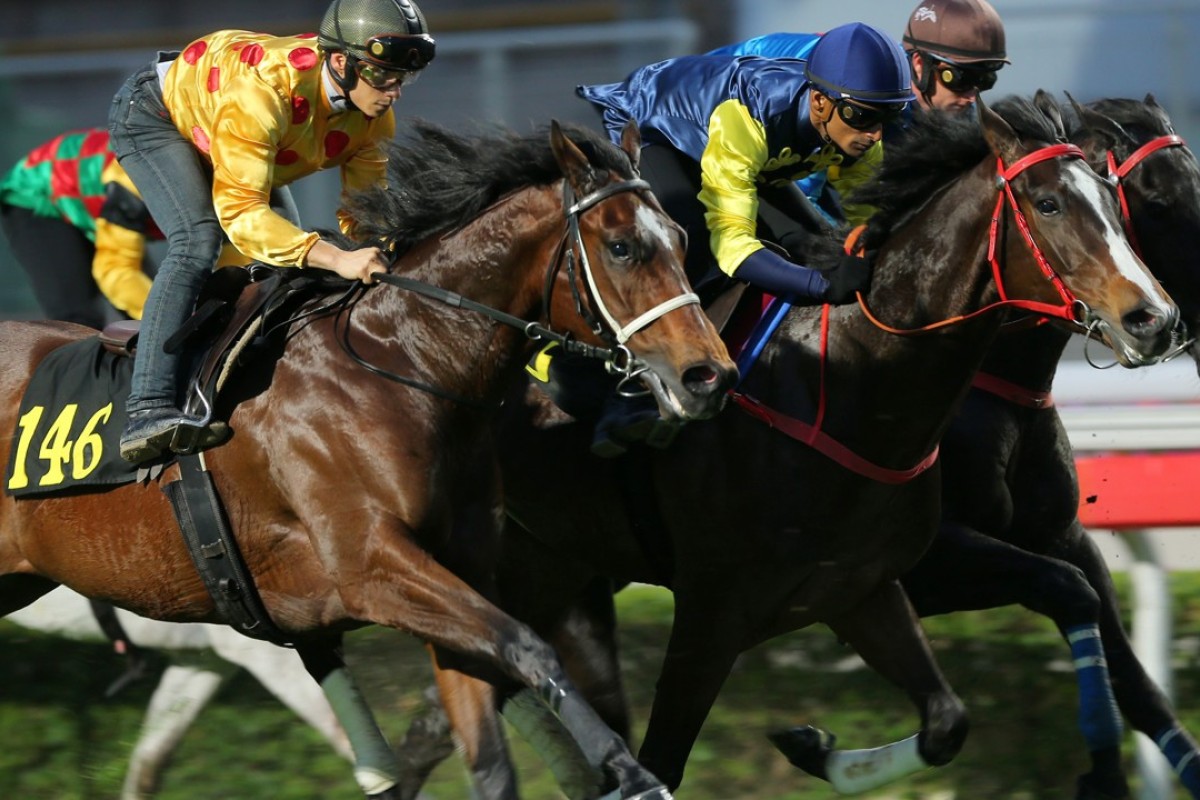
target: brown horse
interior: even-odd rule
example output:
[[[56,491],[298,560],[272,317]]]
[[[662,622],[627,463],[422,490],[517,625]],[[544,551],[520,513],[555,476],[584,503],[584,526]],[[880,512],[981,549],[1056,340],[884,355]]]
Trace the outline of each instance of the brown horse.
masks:
[[[682,270],[683,237],[636,174],[638,136],[629,129],[623,150],[579,129],[567,134],[557,125],[526,138],[502,132],[462,136],[427,125],[414,125],[390,155],[390,186],[351,199],[365,236],[385,241],[403,255],[396,266],[409,288],[440,286],[437,298],[395,287],[399,274],[352,293],[353,302],[334,315],[317,313],[327,298],[311,300],[288,330],[281,357],[268,370],[234,372],[217,400],[235,434],[228,443],[204,455],[272,622],[295,641],[307,667],[324,687],[348,682],[338,651],[343,631],[371,623],[402,629],[434,645],[439,656],[481,675],[504,677],[534,690],[552,706],[616,797],[665,798],[670,795],[580,698],[550,648],[529,629],[488,602],[502,507],[491,425],[507,384],[519,374],[537,336],[559,335],[606,356],[614,369],[636,373],[648,368],[678,412],[699,419],[716,414],[736,373],[715,331],[695,304]],[[152,618],[174,621],[217,621],[213,602],[195,570],[160,485],[179,472],[171,465],[162,479],[54,496],[0,499],[0,615],[21,608],[60,584]],[[11,323],[0,326],[0,428],[16,431],[18,404],[36,366],[55,348],[90,335],[81,328],[59,323]],[[368,794],[393,796],[393,776],[375,774],[362,784]],[[512,797],[512,787],[490,783],[479,790],[487,796]],[[7,459],[13,439],[5,438],[0,457]]]
[[[880,209],[865,234],[866,247],[877,250],[873,288],[858,308],[791,308],[738,391],[752,400],[706,424],[690,425],[667,452],[644,452],[621,463],[600,463],[587,456],[587,432],[534,390],[501,429],[505,490],[511,517],[499,577],[504,606],[555,642],[564,660],[574,653],[570,628],[585,590],[609,581],[663,584],[675,592],[674,625],[638,759],[673,787],[679,785],[692,744],[738,654],[766,639],[822,621],[857,651],[870,666],[904,689],[921,713],[920,735],[871,751],[839,751],[817,729],[796,729],[774,737],[793,762],[844,791],[858,791],[954,757],[967,734],[966,713],[940,673],[898,579],[918,560],[937,530],[941,500],[937,445],[1005,315],[978,311],[1002,297],[1052,303],[1066,296],[1127,365],[1150,363],[1170,348],[1177,312],[1130,249],[1111,190],[1062,139],[1056,120],[1028,102],[1011,104],[1002,118],[979,104],[979,122],[931,115],[917,123],[888,159],[865,197]],[[629,730],[612,660],[580,658],[574,662],[576,681],[595,690],[595,705],[617,730]],[[456,725],[466,692],[442,698]],[[591,477],[584,492],[567,493],[582,474]],[[816,443],[816,448],[783,434],[790,427]],[[822,413],[819,434],[799,423]],[[1012,208],[997,205],[1008,189],[1014,195]],[[924,327],[928,335],[895,335]],[[992,217],[1003,218],[994,240]]]

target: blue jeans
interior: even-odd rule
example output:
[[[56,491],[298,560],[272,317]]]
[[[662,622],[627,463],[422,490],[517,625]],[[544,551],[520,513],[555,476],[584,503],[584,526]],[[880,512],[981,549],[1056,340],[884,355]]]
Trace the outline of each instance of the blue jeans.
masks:
[[[164,103],[154,62],[130,77],[114,97],[109,116],[111,148],[137,188],[158,227],[166,237],[166,253],[148,295],[141,323],[127,411],[131,413],[156,408],[181,408],[182,401],[180,370],[191,361],[186,353],[166,353],[163,344],[190,317],[201,290],[216,263],[225,238],[213,206],[211,169],[193,143],[183,136],[175,126]],[[282,188],[273,194],[273,205],[296,223],[298,217],[289,192]],[[160,53],[159,62],[177,55]]]

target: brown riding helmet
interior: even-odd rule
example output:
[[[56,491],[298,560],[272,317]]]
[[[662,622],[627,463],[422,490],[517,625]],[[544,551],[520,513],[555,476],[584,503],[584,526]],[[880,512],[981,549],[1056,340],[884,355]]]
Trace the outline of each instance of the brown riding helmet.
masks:
[[[1007,57],[1004,26],[996,10],[985,0],[924,0],[912,11],[902,40],[906,49],[927,53],[955,64],[968,64],[984,62],[996,62],[1011,63]]]

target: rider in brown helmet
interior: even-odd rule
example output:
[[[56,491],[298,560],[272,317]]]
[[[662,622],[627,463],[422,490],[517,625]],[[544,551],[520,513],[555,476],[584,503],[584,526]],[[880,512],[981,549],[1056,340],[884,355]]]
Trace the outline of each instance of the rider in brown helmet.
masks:
[[[924,0],[910,14],[902,39],[910,64],[918,104],[924,109],[961,110],[973,104],[979,92],[989,89],[995,84],[998,70],[1008,63],[1004,26],[996,10],[985,0]]]

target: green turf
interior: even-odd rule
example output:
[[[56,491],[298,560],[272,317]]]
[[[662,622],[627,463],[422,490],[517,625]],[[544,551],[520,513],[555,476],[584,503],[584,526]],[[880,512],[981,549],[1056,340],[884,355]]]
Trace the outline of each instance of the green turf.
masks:
[[[958,614],[925,621],[942,669],[970,709],[973,728],[962,753],[949,767],[930,771],[865,796],[874,800],[950,800],[1038,800],[1070,797],[1076,775],[1086,769],[1086,754],[1075,724],[1076,696],[1067,653],[1049,622],[1026,611],[1010,609]],[[696,744],[678,798],[685,800],[807,800],[835,796],[825,784],[797,772],[763,738],[772,729],[811,722],[837,733],[842,747],[870,747],[914,733],[917,715],[899,691],[865,668],[822,627],[783,637],[743,655]],[[99,800],[118,797],[127,758],[154,681],[138,683],[113,700],[102,700],[103,688],[121,672],[121,661],[106,648],[32,634],[9,623],[0,623],[0,638],[6,653],[0,664],[0,798]],[[316,735],[245,674],[235,678],[203,713],[166,774],[162,800],[299,800],[359,797],[349,769]],[[371,628],[351,636],[347,654],[388,735],[397,742],[429,679],[426,653],[414,639]],[[635,586],[619,595],[623,663],[639,733],[645,720],[670,617],[670,594]],[[1194,702],[1200,682],[1200,574],[1172,576],[1176,612],[1175,689],[1185,724],[1200,732],[1200,710]],[[525,799],[560,798],[546,769],[522,741],[514,740]],[[426,790],[434,800],[464,800],[470,795],[461,760],[452,758],[436,771]],[[1126,736],[1126,760],[1132,765],[1132,736]],[[1123,594],[1128,583],[1117,576]]]

